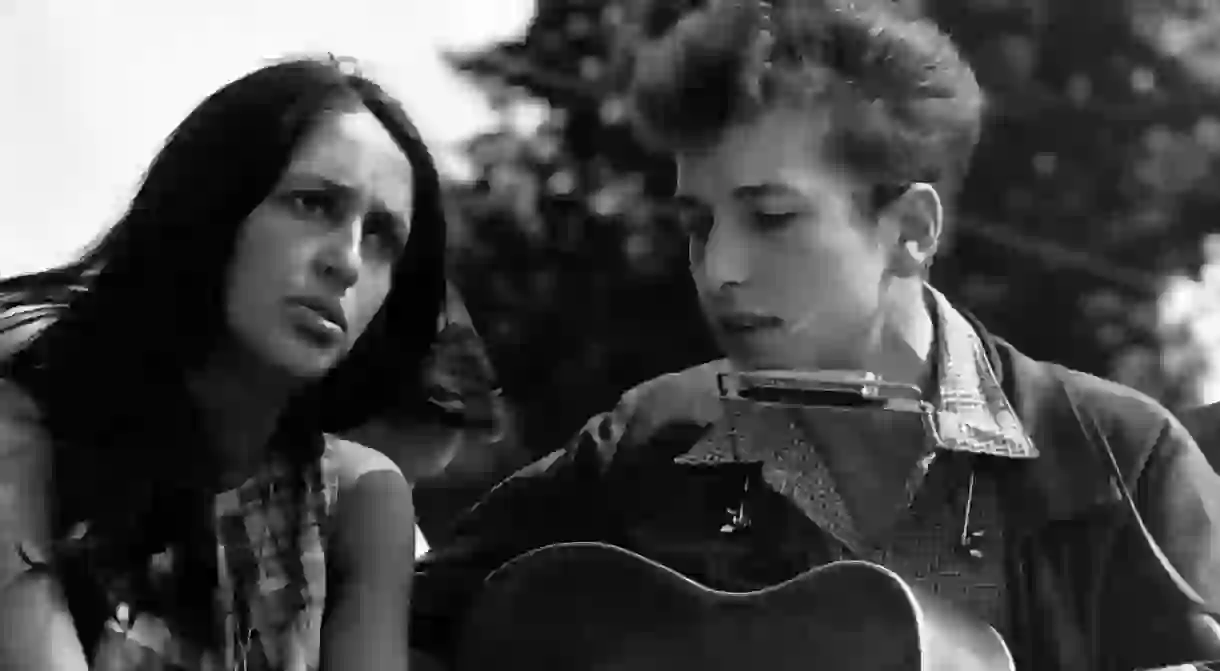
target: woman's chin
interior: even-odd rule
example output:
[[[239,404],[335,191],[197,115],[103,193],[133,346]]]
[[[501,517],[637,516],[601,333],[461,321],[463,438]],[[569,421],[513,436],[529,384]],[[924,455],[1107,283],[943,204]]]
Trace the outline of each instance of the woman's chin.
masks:
[[[309,382],[319,380],[335,368],[341,358],[339,352],[329,350],[298,345],[294,346],[290,345],[278,349],[271,358],[271,363],[289,377],[300,382]]]

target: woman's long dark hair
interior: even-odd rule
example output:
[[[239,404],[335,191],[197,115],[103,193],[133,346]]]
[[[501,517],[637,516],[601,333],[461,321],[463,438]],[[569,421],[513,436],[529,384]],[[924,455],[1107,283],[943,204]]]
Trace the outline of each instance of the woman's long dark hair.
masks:
[[[0,281],[0,313],[26,306],[45,306],[53,321],[32,341],[0,366],[0,374],[21,386],[38,403],[52,443],[54,546],[47,567],[61,579],[85,649],[92,652],[106,618],[112,615],[116,590],[138,609],[155,609],[203,645],[215,644],[215,557],[210,490],[217,469],[185,385],[185,373],[199,365],[227,334],[223,310],[227,272],[240,226],[274,187],[301,140],[326,113],[366,108],[378,118],[407,156],[413,169],[414,209],[406,251],[394,270],[392,287],[379,313],[339,366],[295,399],[281,423],[281,434],[312,435],[355,427],[387,407],[408,407],[421,392],[418,372],[433,340],[445,293],[444,263],[445,225],[438,177],[433,160],[399,103],[343,60],[296,59],[270,65],[229,84],[208,97],[174,131],[149,168],[129,209],[117,224],[78,261],[59,268]],[[168,547],[187,549],[170,585],[152,585],[146,574],[150,556]],[[276,441],[293,447],[286,454],[301,467],[320,456],[321,440]]]

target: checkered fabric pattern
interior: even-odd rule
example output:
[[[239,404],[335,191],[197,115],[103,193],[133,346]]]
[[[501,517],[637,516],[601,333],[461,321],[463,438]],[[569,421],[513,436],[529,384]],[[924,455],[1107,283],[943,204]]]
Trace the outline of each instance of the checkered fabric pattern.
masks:
[[[319,665],[321,619],[326,596],[325,573],[325,542],[329,517],[337,492],[337,479],[331,467],[329,446],[319,465],[306,471],[301,485],[294,484],[290,469],[274,463],[237,488],[219,494],[215,500],[219,578],[218,600],[223,618],[225,650],[204,652],[175,635],[157,618],[145,615],[127,623],[124,608],[108,626],[94,665],[95,671],[314,671]],[[152,559],[150,570],[170,570],[173,558],[162,554]],[[291,534],[298,532],[300,553],[292,553]]]

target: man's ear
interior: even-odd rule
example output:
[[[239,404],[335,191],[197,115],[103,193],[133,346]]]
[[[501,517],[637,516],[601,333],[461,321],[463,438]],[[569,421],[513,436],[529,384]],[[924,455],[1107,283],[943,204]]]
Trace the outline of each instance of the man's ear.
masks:
[[[885,208],[881,218],[896,232],[896,244],[892,251],[890,272],[896,276],[904,277],[921,275],[930,264],[938,248],[939,239],[943,229],[943,207],[936,189],[928,183],[914,183],[898,198]]]

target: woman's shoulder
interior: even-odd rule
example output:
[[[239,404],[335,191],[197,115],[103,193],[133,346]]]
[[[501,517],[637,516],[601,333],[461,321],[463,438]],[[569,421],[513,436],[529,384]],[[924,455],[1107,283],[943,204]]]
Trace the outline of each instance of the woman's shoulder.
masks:
[[[371,473],[385,472],[403,478],[400,468],[389,457],[378,451],[355,442],[327,434],[323,461],[324,471],[328,473],[341,491],[351,489],[363,477]]]
[[[32,396],[16,382],[8,378],[0,377],[0,422],[6,422],[32,424],[40,424],[40,414],[37,404]]]
[[[335,561],[341,573],[349,571],[378,571],[377,564],[382,561],[399,562],[412,554],[411,531],[416,522],[410,486],[395,463],[380,452],[348,440],[328,436],[323,469],[331,472],[338,485],[337,505],[331,508],[333,532],[328,538],[330,552],[327,561]]]
[[[17,471],[27,472],[35,459],[40,465],[48,451],[47,447],[49,439],[42,421],[42,415],[34,399],[23,389],[11,380],[0,378],[0,474],[13,475]]]
[[[5,583],[24,568],[24,564],[15,548],[19,547],[33,560],[41,559],[42,551],[49,530],[46,517],[50,474],[48,440],[36,403],[24,390],[10,380],[0,379],[0,585]]]

